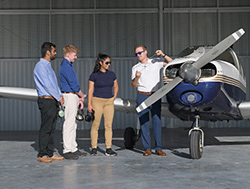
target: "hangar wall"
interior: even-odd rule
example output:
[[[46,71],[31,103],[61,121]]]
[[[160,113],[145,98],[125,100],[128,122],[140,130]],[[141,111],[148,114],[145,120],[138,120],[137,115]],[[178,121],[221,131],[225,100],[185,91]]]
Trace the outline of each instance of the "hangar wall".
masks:
[[[130,84],[131,68],[138,60],[134,57],[133,46],[144,43],[148,48],[149,56],[153,55],[155,50],[160,48],[170,56],[175,57],[186,47],[192,45],[203,45],[214,44],[241,27],[245,28],[246,34],[234,46],[235,51],[240,55],[248,81],[250,70],[249,64],[250,60],[250,2],[246,0],[235,1],[231,0],[180,0],[176,1],[172,0],[88,0],[8,0],[0,2],[0,55],[0,85],[33,88],[35,87],[32,74],[34,66],[40,57],[40,45],[45,41],[53,41],[57,46],[58,57],[52,64],[57,73],[62,57],[62,48],[67,44],[73,44],[81,50],[75,65],[83,91],[87,91],[87,85],[88,77],[92,70],[96,55],[100,52],[108,54],[112,57],[112,64],[111,69],[116,72],[120,89],[118,97],[135,99],[136,93]],[[39,111],[35,102],[6,99],[0,99],[0,130],[38,130],[40,121]],[[136,125],[136,115],[116,112],[114,120],[114,129],[120,129]],[[234,122],[202,123],[205,127],[240,127],[247,126],[247,121]],[[163,118],[163,126],[171,128],[190,125],[177,120]],[[83,122],[79,124],[79,129],[89,129],[91,124]],[[247,89],[247,100],[250,100],[250,87],[248,82]]]

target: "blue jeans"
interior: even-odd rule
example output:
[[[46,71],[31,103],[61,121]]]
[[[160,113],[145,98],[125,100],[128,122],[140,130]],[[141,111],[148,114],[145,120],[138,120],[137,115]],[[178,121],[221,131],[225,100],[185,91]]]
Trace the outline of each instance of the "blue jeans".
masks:
[[[156,151],[160,149],[162,149],[161,140],[161,99],[160,99],[146,109],[142,111],[138,114],[141,128],[142,134],[142,142],[144,149],[152,149],[151,146],[150,142],[151,140],[150,136],[149,119],[149,110],[151,111],[153,128],[155,143],[155,149]],[[139,105],[151,95],[139,94],[138,92],[136,100],[138,106]]]

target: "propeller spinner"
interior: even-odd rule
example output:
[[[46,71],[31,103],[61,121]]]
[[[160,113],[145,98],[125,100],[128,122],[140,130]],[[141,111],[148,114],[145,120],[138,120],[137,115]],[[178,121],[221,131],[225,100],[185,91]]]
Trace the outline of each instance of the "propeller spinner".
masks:
[[[243,29],[240,29],[235,32],[227,37],[202,56],[195,62],[191,62],[185,63],[181,66],[180,71],[180,77],[178,76],[171,81],[171,82],[166,85],[165,85],[159,89],[152,95],[139,105],[136,109],[138,113],[145,109],[161,98],[169,92],[174,88],[181,82],[184,80],[184,81],[189,83],[198,84],[198,80],[200,76],[200,69],[208,63],[218,56],[236,42],[245,32]]]

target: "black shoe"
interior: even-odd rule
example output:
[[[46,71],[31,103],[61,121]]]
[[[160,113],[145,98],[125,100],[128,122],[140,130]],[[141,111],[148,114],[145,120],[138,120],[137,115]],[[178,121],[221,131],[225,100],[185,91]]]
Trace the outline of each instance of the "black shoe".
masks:
[[[90,155],[96,156],[97,154],[97,148],[92,148],[92,152],[91,150]]]
[[[64,153],[63,156],[65,159],[74,160],[76,160],[80,157],[70,152],[67,153]]]
[[[108,149],[106,149],[105,155],[108,156],[117,156],[117,153],[115,152],[110,148]]]
[[[72,153],[73,154],[77,156],[87,156],[87,153],[82,152],[78,150]]]

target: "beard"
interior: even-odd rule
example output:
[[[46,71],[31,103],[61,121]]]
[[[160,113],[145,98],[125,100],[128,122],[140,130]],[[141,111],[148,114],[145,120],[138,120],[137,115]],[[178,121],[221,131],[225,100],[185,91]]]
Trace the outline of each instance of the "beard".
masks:
[[[54,61],[56,57],[54,56],[56,55],[51,55],[50,58],[52,62],[53,59]]]

